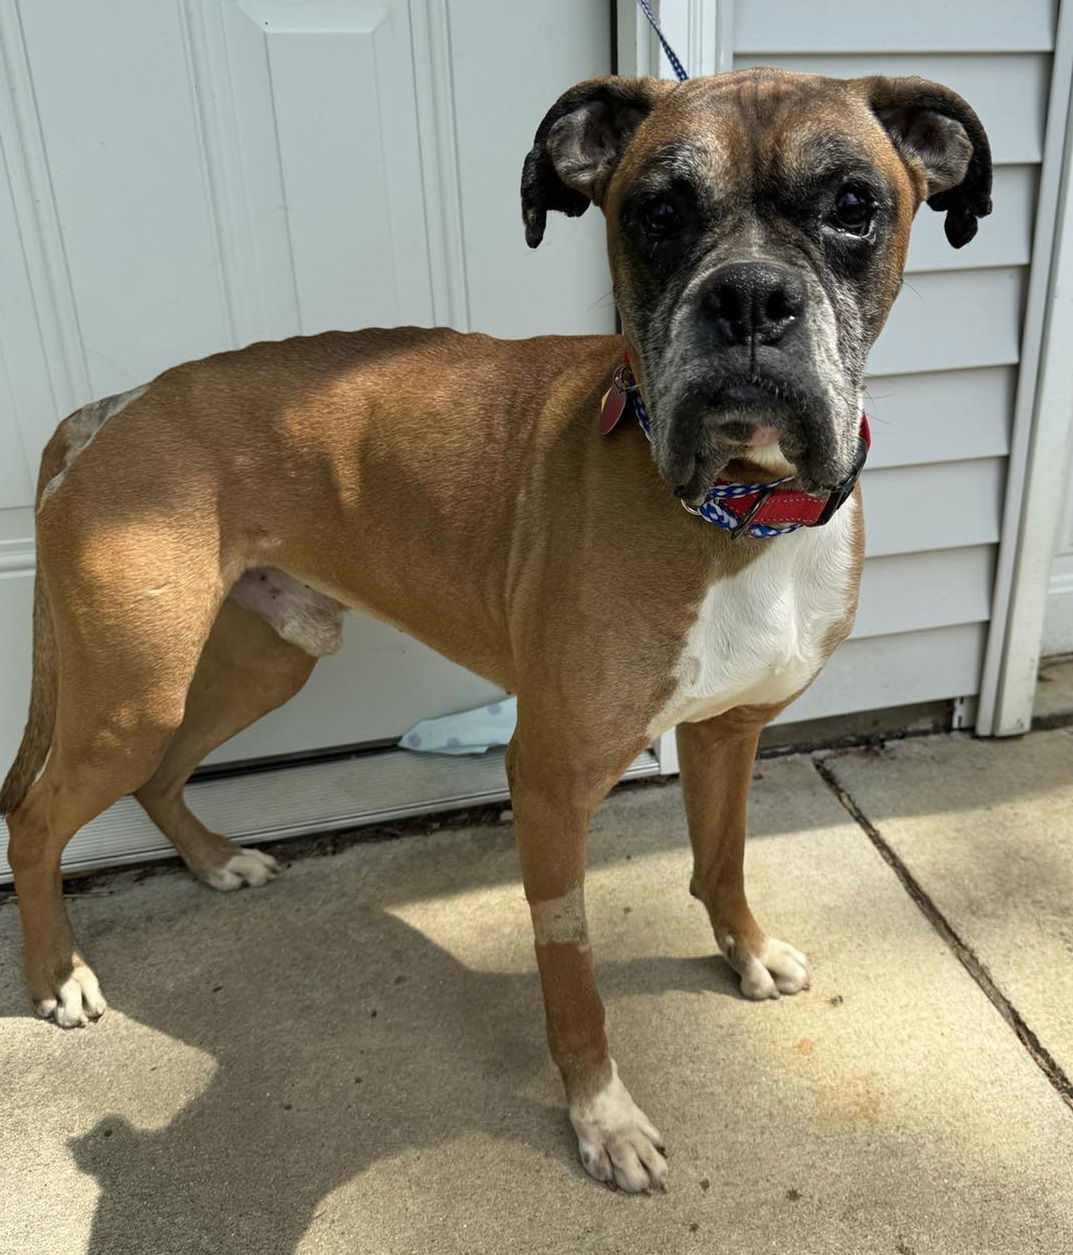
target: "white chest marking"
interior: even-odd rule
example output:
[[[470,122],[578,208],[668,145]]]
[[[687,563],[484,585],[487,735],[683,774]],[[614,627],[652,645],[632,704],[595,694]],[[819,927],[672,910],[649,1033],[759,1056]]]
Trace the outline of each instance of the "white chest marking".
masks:
[[[679,723],[705,720],[741,704],[772,704],[788,699],[814,679],[823,662],[830,631],[845,617],[852,597],[853,533],[857,503],[851,498],[824,528],[802,529],[787,536],[762,541],[763,553],[740,572],[717,580],[708,588],[675,667],[675,689],[669,701],[651,722],[647,733],[654,738]]]

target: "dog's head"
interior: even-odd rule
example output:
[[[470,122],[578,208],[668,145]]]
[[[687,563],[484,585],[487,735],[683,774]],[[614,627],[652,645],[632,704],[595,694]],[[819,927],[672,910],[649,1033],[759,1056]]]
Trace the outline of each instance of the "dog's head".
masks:
[[[543,119],[522,172],[522,200],[527,242],[534,248],[542,238],[549,209],[578,216],[593,202],[604,210],[616,300],[652,421],[653,454],[660,474],[685,499],[700,497],[723,466],[734,457],[790,462],[806,490],[828,490],[848,473],[855,453],[865,358],[899,290],[912,218],[922,201],[946,213],[946,236],[958,248],[976,233],[977,219],[990,212],[991,163],[988,141],[978,118],[964,100],[943,86],[917,78],[831,79],[759,67],[677,84],[653,79],[605,78],[583,82],[564,94]]]

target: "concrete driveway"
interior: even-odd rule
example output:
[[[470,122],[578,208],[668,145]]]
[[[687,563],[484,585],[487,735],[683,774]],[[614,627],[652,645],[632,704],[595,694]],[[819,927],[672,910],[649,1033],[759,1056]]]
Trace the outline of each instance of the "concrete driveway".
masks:
[[[332,1255],[459,1252],[724,1252],[742,1255],[1069,1254],[1073,1238],[1073,730],[1058,728],[1001,744],[943,735],[839,754],[766,760],[757,767],[748,857],[753,909],[770,930],[810,952],[815,976],[809,992],[760,1006],[744,1001],[714,948],[702,907],[688,896],[689,858],[678,784],[623,788],[597,814],[588,897],[614,1051],[630,1090],[668,1138],[673,1179],[666,1196],[629,1198],[593,1184],[580,1169],[543,1039],[542,1011],[509,822],[437,831],[384,843],[333,842],[334,853],[275,849],[291,866],[268,888],[218,896],[174,868],[98,878],[70,901],[77,928],[112,1003],[100,1024],[67,1034],[28,1015],[18,977],[15,904],[0,905],[0,1251],[14,1255]]]

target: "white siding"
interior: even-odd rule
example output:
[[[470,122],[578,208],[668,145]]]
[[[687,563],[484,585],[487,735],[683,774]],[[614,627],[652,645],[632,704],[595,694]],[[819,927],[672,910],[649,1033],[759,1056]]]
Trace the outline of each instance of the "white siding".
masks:
[[[867,555],[858,620],[852,640],[840,650],[811,690],[782,716],[784,721],[976,694],[987,633],[1018,368],[1023,311],[1045,125],[1056,8],[1049,0],[936,5],[928,0],[886,5],[839,2],[816,7],[789,0],[738,0],[734,7],[734,65],[771,64],[838,77],[872,74],[919,75],[947,84],[964,95],[981,117],[992,142],[995,163],[994,210],[970,245],[955,252],[944,240],[941,217],[922,207],[915,228],[904,288],[873,352],[866,405],[873,429],[873,450],[863,481],[867,528]]]
[[[789,49],[812,52],[858,54],[889,51],[932,54],[937,50],[983,52],[1048,51],[1052,45],[1056,4],[1044,2],[1007,3],[1002,0],[956,0],[940,4],[933,0],[903,0],[881,6],[856,0],[829,0],[822,6],[794,0],[738,0],[734,8],[734,44],[735,50],[783,54]]]
[[[1052,570],[1042,646],[1044,655],[1073,653],[1073,456],[1067,468],[1068,493],[1063,515],[1059,525],[1055,557]]]

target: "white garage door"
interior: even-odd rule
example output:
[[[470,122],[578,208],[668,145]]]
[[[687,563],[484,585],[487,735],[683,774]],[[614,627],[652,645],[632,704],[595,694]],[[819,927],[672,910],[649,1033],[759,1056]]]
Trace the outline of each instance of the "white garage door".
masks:
[[[611,68],[610,2],[546,0],[539,5],[473,0],[10,0],[0,6],[0,47],[8,90],[0,95],[0,137],[8,181],[0,184],[0,378],[0,686],[0,762],[11,759],[28,684],[32,482],[37,455],[57,416],[89,399],[136,384],[173,362],[262,337],[372,324],[445,323],[507,335],[612,329],[614,319],[597,215],[550,234],[539,255],[524,248],[516,199],[520,162],[543,111],[565,85]],[[1043,158],[1055,26],[1050,0],[934,6],[924,0],[806,5],[787,0],[664,0],[668,30],[694,70],[769,61],[833,74],[926,73],[965,92],[994,137],[997,211],[963,254],[946,249],[937,218],[924,212],[913,248],[907,285],[871,362],[875,445],[868,474],[869,556],[856,635],[785,720],[977,694],[995,584],[994,570],[1018,391],[1031,392],[1021,332]],[[324,662],[299,698],[216,753],[218,762],[393,740],[415,719],[480,702],[493,690],[394,630],[351,615],[343,652]],[[192,801],[210,824],[241,837],[292,832],[501,794],[502,765],[492,758],[468,765],[384,754],[196,785]],[[83,866],[161,849],[161,839],[127,801],[75,838],[66,865]],[[651,46],[627,0],[617,16],[620,62]],[[650,755],[636,771],[658,769]]]
[[[9,0],[0,7],[0,44],[6,89],[0,94],[0,136],[7,178],[0,180],[0,680],[0,764],[10,763],[21,729],[29,683],[33,486],[39,452],[58,418],[82,403],[144,381],[173,363],[258,339],[369,325],[446,324],[509,336],[614,330],[599,222],[592,215],[533,255],[524,244],[518,198],[520,164],[548,104],[572,81],[611,69],[610,4],[551,0],[525,10],[524,56],[519,56],[518,7],[487,0]],[[218,762],[396,739],[415,719],[477,704],[496,690],[388,626],[351,614],[342,652],[322,662],[303,694],[215,754]],[[71,847],[68,866],[134,853],[156,839],[124,802]],[[410,785],[379,772],[380,804],[406,803]]]
[[[446,323],[507,335],[614,329],[597,222],[592,218],[550,240],[537,258],[523,245],[517,177],[537,122],[558,92],[577,78],[610,68],[609,6],[553,0],[528,14],[525,58],[516,58],[517,33],[495,0],[407,4],[407,0],[82,0],[25,0],[0,6],[0,38],[10,91],[0,92],[0,131],[8,177],[0,189],[2,404],[0,408],[0,595],[0,761],[9,762],[19,735],[28,683],[33,489],[37,456],[58,417],[88,400],[129,387],[182,360],[255,340],[338,327]],[[395,738],[415,720],[478,702],[494,690],[391,628],[350,615],[344,651],[324,662],[300,697],[219,752],[217,758],[245,758]]]

